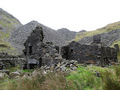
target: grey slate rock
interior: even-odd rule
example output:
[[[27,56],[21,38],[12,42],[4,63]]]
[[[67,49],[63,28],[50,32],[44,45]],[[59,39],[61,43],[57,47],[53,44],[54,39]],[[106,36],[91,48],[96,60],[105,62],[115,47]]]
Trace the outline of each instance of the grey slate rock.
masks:
[[[57,32],[63,37],[65,41],[70,41],[75,38],[75,37],[77,33],[78,32],[68,30],[67,28],[60,28],[62,29],[58,29]]]
[[[113,42],[119,39],[120,39],[120,35],[119,32],[120,34],[120,29],[118,30],[113,30],[109,32],[100,34],[101,36],[101,41],[103,46],[109,46],[113,44]],[[93,36],[88,36],[90,37],[85,37],[80,40],[79,41],[80,44],[91,44],[93,40]],[[99,34],[98,33],[98,35],[99,35]]]
[[[45,34],[43,42],[53,42],[53,44],[58,46],[62,46],[67,44],[65,40],[64,41],[64,37],[63,39],[60,34],[56,31],[48,27],[41,24],[36,21],[32,21],[28,23],[27,24],[20,27],[15,30],[14,31],[11,36],[10,40],[12,45],[21,53],[22,53],[22,51],[24,48],[24,44],[26,40],[28,37],[37,26],[41,26],[43,30],[44,36]]]

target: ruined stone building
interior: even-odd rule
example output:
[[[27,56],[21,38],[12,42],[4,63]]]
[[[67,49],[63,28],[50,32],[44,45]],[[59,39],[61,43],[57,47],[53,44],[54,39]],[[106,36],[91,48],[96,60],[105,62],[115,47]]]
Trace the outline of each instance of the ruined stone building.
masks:
[[[113,62],[117,62],[117,55],[118,49],[109,47],[104,47],[102,44],[101,40],[101,36],[99,35],[97,35],[93,36],[93,43],[92,41],[90,45],[84,45],[74,41],[67,45],[62,47],[61,50],[61,55],[59,53],[59,48],[58,46],[54,46],[52,42],[49,42],[43,43],[44,35],[42,28],[38,26],[30,35],[26,41],[24,45],[25,45],[25,48],[24,53],[26,57],[27,61],[27,66],[29,63],[29,67],[32,68],[36,66],[37,67],[41,67],[43,65],[50,65],[54,64],[58,62],[63,58],[69,60],[76,60],[80,63],[82,63],[92,61],[95,63],[99,63],[97,64],[102,65],[108,64],[112,61]],[[114,46],[117,47],[117,46],[118,45]],[[60,56],[62,55],[62,57]]]
[[[96,63],[100,64],[98,65],[102,65],[109,64],[111,62],[117,62],[117,50],[119,49],[108,47],[106,47],[102,46],[101,38],[100,35],[96,35],[94,36],[93,37],[93,43],[92,41],[90,45],[79,44],[81,43],[79,43],[74,41],[69,44],[70,45],[64,46],[62,47],[61,51],[62,57],[68,60],[76,60],[80,63],[90,62],[91,64],[91,62]]]
[[[43,43],[44,36],[42,28],[38,26],[38,28],[37,26],[35,30],[33,30],[33,31],[26,41],[24,45],[25,45],[25,48],[24,53],[26,56],[27,61],[26,65],[28,63],[30,67],[31,68],[36,67],[34,66],[41,67],[43,65],[50,65],[56,62],[57,62],[58,59],[60,59],[60,55],[58,54],[59,50],[59,47],[58,46],[54,46],[52,42],[49,42]]]

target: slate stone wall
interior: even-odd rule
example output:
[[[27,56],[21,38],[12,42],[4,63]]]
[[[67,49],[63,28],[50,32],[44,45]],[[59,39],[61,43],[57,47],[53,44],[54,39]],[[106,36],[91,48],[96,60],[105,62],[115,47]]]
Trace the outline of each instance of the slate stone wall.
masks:
[[[30,59],[35,59],[39,61],[39,65],[41,66],[46,65],[50,65],[56,62],[57,62],[58,59],[60,59],[60,55],[58,54],[59,52],[59,48],[58,46],[54,46],[52,42],[49,42],[43,43],[44,38],[44,34],[42,28],[38,26],[31,34],[26,41],[24,45],[25,45],[25,49],[24,52],[26,56]]]
[[[95,45],[83,45],[77,42],[71,42],[69,45],[65,46],[62,47],[61,51],[62,57],[68,60],[76,60],[80,63],[83,63],[87,61],[95,61],[96,63],[103,64],[107,64],[111,62],[111,61],[116,62],[117,62],[117,52],[115,48],[106,47],[98,46],[97,44]]]
[[[0,58],[0,66],[3,66],[3,70],[4,69],[17,66],[18,65],[20,65],[22,69],[22,65],[26,63],[26,58],[22,58],[16,57],[17,58],[13,57],[15,58]],[[1,70],[1,69],[0,68],[0,70]]]

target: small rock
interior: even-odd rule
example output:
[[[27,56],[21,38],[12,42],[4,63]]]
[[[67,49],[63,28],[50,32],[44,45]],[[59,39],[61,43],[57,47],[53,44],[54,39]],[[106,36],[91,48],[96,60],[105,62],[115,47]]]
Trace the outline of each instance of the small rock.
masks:
[[[47,68],[46,66],[46,70],[49,70],[50,69],[49,65]]]
[[[70,64],[70,67],[74,66],[72,65],[74,64]]]
[[[5,73],[0,73],[0,80],[4,80],[5,79],[10,77]]]
[[[100,77],[100,73],[98,72],[96,72],[96,76],[99,77]]]
[[[49,53],[46,53],[46,56],[49,57],[50,56]]]
[[[74,71],[78,70],[77,69],[76,67],[71,67],[70,69]]]
[[[60,55],[57,53],[55,53],[56,58],[58,56]]]
[[[47,72],[45,71],[43,71],[43,74],[47,74]]]
[[[62,71],[61,70],[60,68],[55,70],[58,72]]]
[[[0,73],[0,80],[3,80],[4,78],[4,74],[2,73]]]
[[[66,67],[65,66],[61,66],[61,69],[62,71],[66,71]]]
[[[78,61],[74,61],[74,64],[77,65],[78,63]]]
[[[13,78],[15,79],[20,78],[18,77],[20,76],[16,76],[16,77]]]
[[[8,70],[0,70],[0,73],[5,73],[9,75],[10,71]]]
[[[71,59],[70,64],[74,64],[74,62],[76,61],[72,60]]]

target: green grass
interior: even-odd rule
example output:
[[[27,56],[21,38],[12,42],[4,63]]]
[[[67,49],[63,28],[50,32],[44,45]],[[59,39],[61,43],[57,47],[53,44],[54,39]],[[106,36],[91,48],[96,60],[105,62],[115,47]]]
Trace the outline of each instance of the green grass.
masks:
[[[31,70],[26,69],[24,70],[20,70],[20,66],[20,65],[15,66],[17,67],[12,67],[5,69],[8,70],[11,72],[14,72],[18,70],[19,70],[21,71],[20,72],[24,73],[28,72],[26,73],[31,73],[35,70],[33,69],[29,69]]]
[[[101,84],[101,78],[100,77],[96,77],[96,76],[95,72],[93,72],[97,69],[94,69],[95,67],[94,68],[92,67],[91,66],[92,70],[95,70],[93,71],[92,72],[89,66],[88,67],[84,67],[82,66],[78,68],[78,71],[71,72],[69,76],[67,76],[67,79],[73,81],[74,82],[74,86],[78,88],[80,89],[78,90],[90,90],[97,89],[95,90],[99,89],[98,90],[102,87],[100,86]],[[96,67],[99,68],[101,67]]]
[[[112,45],[110,46],[113,47],[114,47],[115,44],[118,44],[120,48],[120,39],[119,39],[115,41],[114,41]]]
[[[112,66],[104,68],[96,66],[88,66],[86,67],[79,67],[78,70],[80,71],[71,72],[69,76],[67,76],[67,79],[71,80],[75,82],[74,85],[74,86],[79,88],[79,90],[112,90],[110,89],[115,90],[119,90],[120,88],[120,66]],[[95,71],[100,72],[100,77],[96,77],[94,73]]]
[[[120,50],[120,40],[120,39],[117,40],[113,42],[113,44],[109,47],[114,47],[115,44],[118,44]],[[118,60],[120,60],[120,51],[119,51],[117,55]]]
[[[115,90],[120,90],[120,66],[115,66],[113,70],[112,71],[108,70],[110,71],[106,70],[104,73],[103,72],[101,76],[103,85],[103,90],[112,90],[110,89]]]

